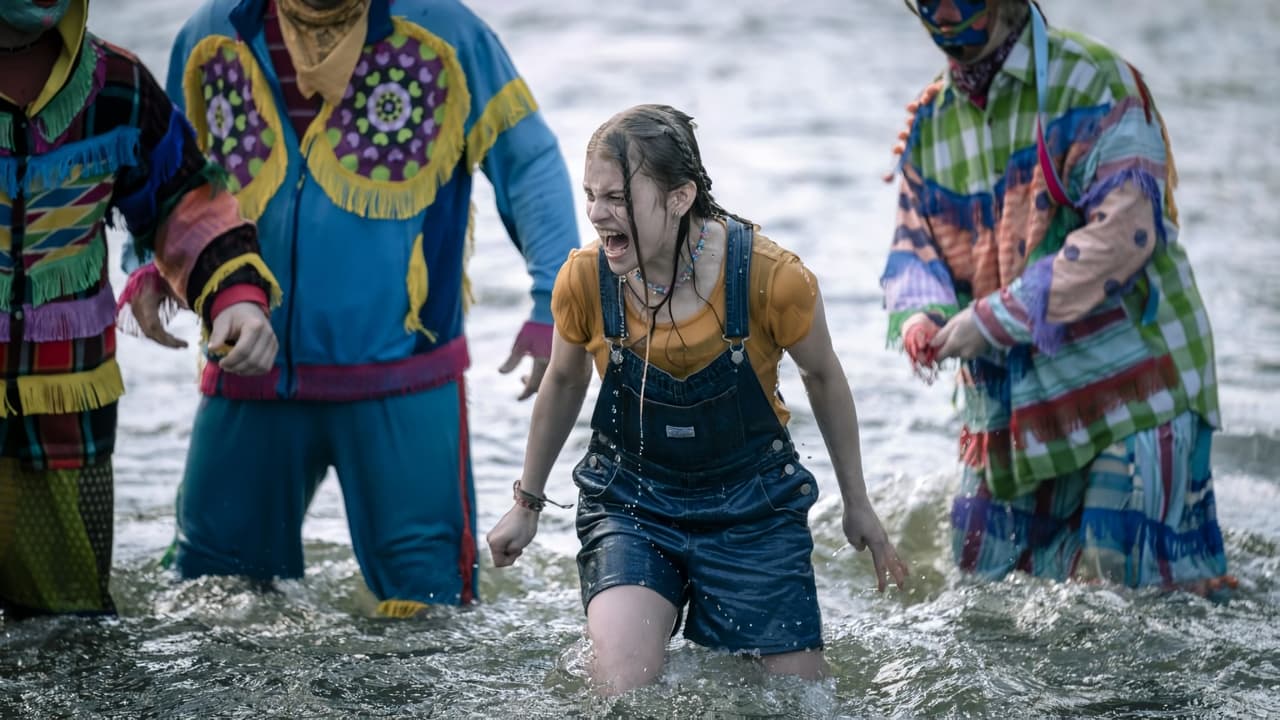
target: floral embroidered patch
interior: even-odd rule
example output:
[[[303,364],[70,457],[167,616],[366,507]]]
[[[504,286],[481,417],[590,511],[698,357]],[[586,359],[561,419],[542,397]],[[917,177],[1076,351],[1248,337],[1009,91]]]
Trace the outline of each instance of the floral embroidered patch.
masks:
[[[256,220],[282,182],[287,159],[281,138],[282,130],[270,91],[251,54],[231,38],[213,35],[203,40],[193,51],[188,63],[184,85],[188,116],[195,128],[200,146],[209,158],[227,170],[229,188],[240,199],[245,215]]]
[[[335,108],[326,106],[303,142],[310,169],[332,200],[350,211],[377,217],[405,218],[417,214],[433,201],[437,188],[451,176],[462,155],[465,121],[471,106],[464,74],[451,46],[420,27],[396,19],[393,34],[364,48],[342,102]]]

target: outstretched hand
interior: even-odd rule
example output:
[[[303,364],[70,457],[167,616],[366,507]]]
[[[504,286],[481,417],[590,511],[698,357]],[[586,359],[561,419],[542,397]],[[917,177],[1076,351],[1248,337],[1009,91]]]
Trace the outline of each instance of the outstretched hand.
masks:
[[[848,541],[858,552],[870,548],[876,577],[878,590],[882,592],[887,588],[887,579],[892,579],[899,589],[904,589],[909,570],[905,562],[898,557],[896,549],[889,540],[878,517],[868,502],[861,503],[846,503],[843,518],[843,530]]]
[[[522,401],[534,395],[537,391],[548,366],[553,333],[553,325],[529,321],[525,323],[514,342],[509,357],[499,368],[499,372],[506,374],[512,372],[518,367],[525,356],[533,357],[533,364],[529,373],[521,379],[525,386],[517,399]]]
[[[214,319],[208,343],[210,351],[216,353],[230,345],[229,351],[217,361],[222,370],[240,375],[262,375],[271,369],[278,349],[278,342],[267,316],[259,304],[252,302],[239,302],[224,308]]]

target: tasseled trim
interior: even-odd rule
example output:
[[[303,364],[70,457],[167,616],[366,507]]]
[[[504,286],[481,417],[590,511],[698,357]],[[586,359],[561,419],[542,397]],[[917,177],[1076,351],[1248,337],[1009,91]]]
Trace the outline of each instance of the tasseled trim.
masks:
[[[379,603],[375,612],[378,617],[401,619],[413,617],[429,607],[425,604],[417,601],[407,600],[386,600]]]
[[[1149,172],[1138,165],[1134,165],[1112,173],[1103,178],[1096,179],[1080,199],[1079,206],[1083,208],[1092,208],[1101,202],[1108,194],[1130,182],[1134,183],[1151,202],[1153,209],[1153,222],[1158,242],[1163,243],[1168,240],[1164,222],[1163,201],[1164,194],[1162,193],[1157,180]]]
[[[23,340],[30,342],[51,342],[100,336],[115,320],[115,306],[109,286],[104,286],[99,292],[89,298],[51,303],[37,307],[24,304]],[[10,314],[0,312],[0,338],[8,338],[10,331]]]
[[[461,289],[464,315],[476,302],[472,282],[467,271],[470,260],[474,255],[475,245],[475,239],[474,235],[476,208],[473,201],[469,205],[468,221],[463,252],[462,263],[463,271]]]
[[[498,136],[538,110],[538,106],[523,78],[517,78],[512,80],[490,99],[483,112],[469,132],[466,139],[468,170],[473,172],[496,142]]]
[[[204,305],[231,274],[246,266],[254,268],[258,273],[271,287],[268,293],[270,310],[278,307],[282,300],[282,291],[278,282],[259,255],[255,253],[245,253],[227,261],[217,268],[206,283],[192,307],[198,317],[204,317],[203,309]],[[202,329],[202,340],[207,342],[208,328]]]
[[[887,341],[888,346],[892,347],[900,342],[902,338],[902,329],[907,319],[918,312],[934,315],[943,320],[943,325],[950,318],[960,311],[958,305],[950,304],[933,304],[923,307],[893,312],[890,314]]]
[[[123,380],[116,360],[112,358],[92,370],[67,374],[26,376],[17,378],[18,392],[21,408],[24,415],[77,413],[100,408],[118,400],[124,393]],[[6,399],[0,417],[4,417],[15,410],[8,402],[6,385],[0,382],[0,392],[5,392]]]
[[[26,271],[33,306],[39,306],[70,294],[84,291],[101,281],[106,254],[106,246],[103,234],[100,227],[90,242],[71,253],[41,260]],[[8,309],[9,295],[7,292],[0,300],[0,309]],[[58,253],[68,252],[72,248],[65,248]]]
[[[434,141],[425,165],[415,176],[402,181],[376,180],[351,171],[338,160],[326,135],[328,122],[336,108],[326,104],[301,142],[301,150],[311,174],[333,203],[351,213],[375,219],[408,219],[416,216],[434,202],[439,188],[449,182],[463,156],[466,139],[463,132],[471,103],[470,93],[465,83],[457,82],[449,85],[444,105],[438,108],[440,133]],[[395,31],[421,42],[440,56],[447,70],[458,76],[452,69],[460,67],[453,48],[434,36],[406,22],[394,19]]]
[[[183,89],[188,118],[194,129],[198,147],[208,155],[211,135],[205,113],[207,106],[203,90],[203,67],[221,51],[235,51],[242,60],[241,67],[250,79],[253,101],[261,118],[275,138],[275,144],[267,159],[258,169],[248,184],[234,189],[244,218],[256,222],[284,182],[288,169],[288,153],[283,144],[283,130],[279,114],[274,103],[274,93],[247,47],[226,36],[210,35],[201,40],[189,54],[183,78]],[[224,171],[222,187],[230,187],[230,175]]]
[[[121,168],[138,165],[140,155],[140,132],[137,128],[122,126],[96,137],[72,143],[46,154],[31,157],[28,162],[27,171],[23,181],[23,188],[28,192],[46,191],[58,189],[73,175],[82,178],[102,176],[115,172]],[[16,187],[16,177],[12,184]]]
[[[148,175],[146,184],[136,192],[117,201],[117,205],[134,226],[141,228],[149,228],[159,225],[162,218],[156,217],[156,200],[159,188],[173,178],[181,167],[184,151],[190,134],[189,125],[182,115],[175,110],[171,111],[169,126],[164,136],[152,151],[148,160]]]
[[[106,66],[102,52],[90,34],[86,33],[75,67],[62,88],[38,114],[33,123],[39,132],[33,133],[35,150],[38,154],[48,152],[56,145],[56,141],[64,135],[79,115],[90,106],[98,93],[105,86]]]
[[[1066,437],[1072,432],[1087,427],[1102,419],[1110,412],[1128,403],[1144,401],[1159,393],[1178,387],[1180,380],[1177,368],[1170,355],[1148,358],[1120,373],[1037,404],[1013,409],[1013,424],[1019,434],[1028,432],[1043,443]]]
[[[403,325],[406,333],[420,332],[434,344],[437,340],[437,336],[422,324],[420,313],[427,300],[429,288],[428,270],[423,251],[423,236],[420,232],[414,241],[406,275],[406,283],[409,302],[409,309],[405,317]]]
[[[1047,355],[1053,356],[1062,346],[1066,339],[1066,324],[1052,323],[1046,319],[1053,276],[1053,268],[1055,256],[1047,256],[1035,262],[1022,273],[1018,283],[1020,287],[1012,294],[1015,300],[1022,303],[1031,322],[1032,340],[1037,349]]]
[[[130,305],[131,301],[149,287],[164,297],[159,309],[160,319],[166,325],[175,317],[179,309],[178,303],[169,293],[168,286],[154,263],[150,262],[141,266],[130,275],[114,307],[117,328],[128,335],[138,337],[143,334]]]
[[[945,188],[933,181],[924,181],[917,190],[921,214],[930,218],[932,222],[944,222],[959,230],[975,233],[984,228],[994,227],[994,212],[990,194],[964,195]]]

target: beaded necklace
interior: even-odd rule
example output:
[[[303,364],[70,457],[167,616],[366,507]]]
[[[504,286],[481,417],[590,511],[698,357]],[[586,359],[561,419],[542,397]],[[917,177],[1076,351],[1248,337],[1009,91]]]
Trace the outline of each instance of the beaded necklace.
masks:
[[[698,239],[690,254],[690,260],[685,268],[670,287],[646,281],[645,284],[650,291],[660,296],[665,296],[675,288],[691,279],[694,271],[694,266],[704,249],[708,230],[708,225],[705,219],[701,226]],[[633,276],[638,280],[644,280],[639,268],[633,271]]]

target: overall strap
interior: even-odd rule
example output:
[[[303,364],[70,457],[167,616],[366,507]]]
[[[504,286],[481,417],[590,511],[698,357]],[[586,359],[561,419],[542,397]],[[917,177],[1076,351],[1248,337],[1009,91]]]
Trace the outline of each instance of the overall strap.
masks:
[[[627,329],[625,319],[625,309],[619,289],[622,278],[614,274],[609,267],[602,247],[598,256],[599,260],[598,265],[599,285],[604,328],[604,338],[612,345],[616,344],[613,341],[627,338]]]
[[[725,268],[725,296],[726,322],[724,336],[732,346],[736,340],[739,348],[749,335],[749,299],[750,269],[752,250],[753,229],[744,225],[733,218],[727,217],[727,248]]]
[[[1048,83],[1048,50],[1047,31],[1044,18],[1036,4],[1030,2],[1037,101],[1036,132],[1037,154],[1039,164],[1046,181],[1048,193],[1054,201],[1060,205],[1074,208],[1078,205],[1071,200],[1061,179],[1049,155],[1044,135],[1043,120],[1047,105]]]

